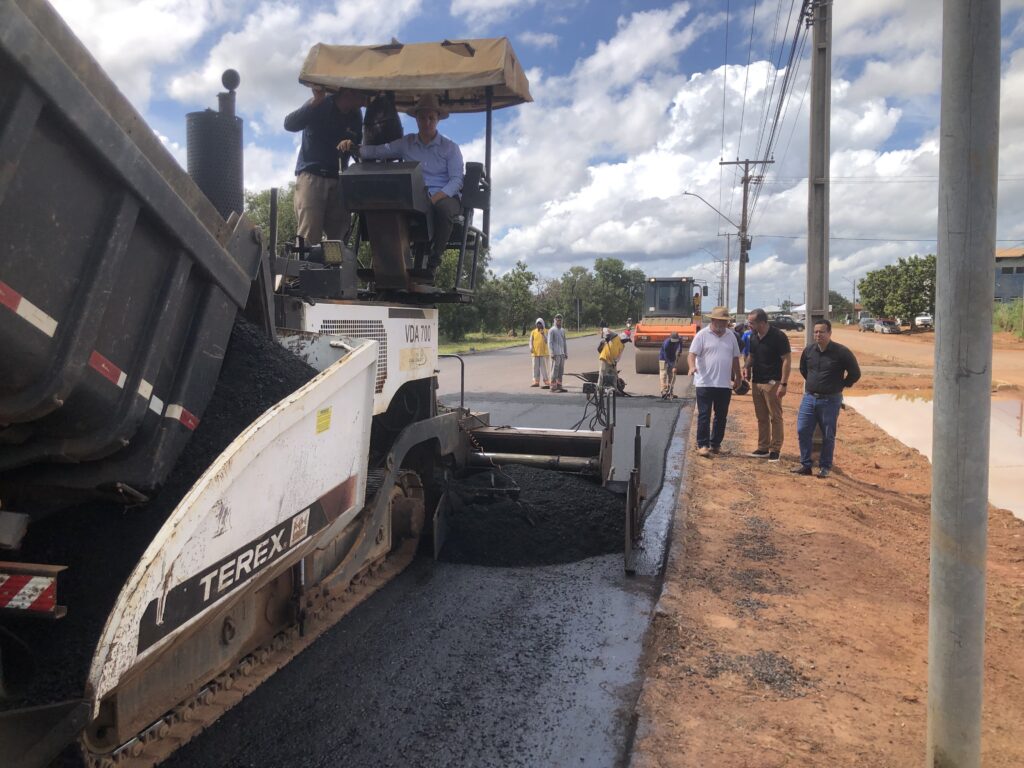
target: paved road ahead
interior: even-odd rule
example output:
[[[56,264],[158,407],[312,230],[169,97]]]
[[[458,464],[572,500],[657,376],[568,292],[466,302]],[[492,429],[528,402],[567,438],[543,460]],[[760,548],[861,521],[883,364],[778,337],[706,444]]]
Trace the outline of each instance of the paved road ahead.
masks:
[[[448,564],[421,558],[167,764],[192,768],[244,766],[622,766],[627,758],[633,708],[640,685],[639,664],[643,639],[656,595],[659,569],[685,448],[679,434],[687,432],[690,408],[646,397],[621,400],[619,425],[637,424],[650,411],[655,425],[646,436],[645,459],[660,472],[668,448],[667,489],[653,510],[640,576],[626,578],[621,555],[600,556],[572,564],[531,568],[493,568]],[[467,362],[469,405],[491,411],[495,423],[567,427],[579,419],[584,401],[579,391],[560,395],[529,388],[529,359],[520,349],[472,356]],[[570,370],[594,369],[593,339],[573,341],[569,359],[589,362]],[[446,369],[441,389],[457,399],[458,377]],[[616,443],[630,447],[633,429],[629,427]]]
[[[467,363],[466,392],[519,392],[528,393],[537,391],[530,388],[532,376],[532,362],[526,342],[517,347],[463,356]],[[582,382],[569,374],[598,370],[599,366],[596,348],[598,341],[597,335],[568,340],[569,358],[566,365],[565,387],[571,392],[580,393]],[[620,375],[627,383],[626,391],[633,394],[655,396],[661,394],[657,375],[634,373],[634,350],[631,344],[627,344],[619,365]],[[459,393],[459,363],[454,360],[440,360],[439,390],[442,395]],[[693,381],[687,377],[678,377],[676,393],[685,396],[692,396],[689,391]],[[543,397],[565,398],[569,395],[556,395],[541,390]]]

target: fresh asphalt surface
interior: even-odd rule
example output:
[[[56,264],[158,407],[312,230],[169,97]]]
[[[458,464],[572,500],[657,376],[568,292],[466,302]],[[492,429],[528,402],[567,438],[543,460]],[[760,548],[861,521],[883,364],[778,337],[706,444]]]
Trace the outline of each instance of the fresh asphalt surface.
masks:
[[[634,428],[650,412],[653,427],[644,430],[645,481],[652,496],[660,482],[667,452],[666,493],[654,500],[638,576],[625,576],[622,555],[601,556],[570,564],[527,568],[488,568],[419,559],[166,764],[174,766],[617,766],[627,762],[643,639],[657,594],[658,578],[689,425],[689,398],[669,404],[655,397],[620,398],[615,463],[627,472],[631,462]],[[579,381],[566,376],[567,395],[529,388],[530,360],[524,348],[468,356],[466,404],[492,413],[492,423],[568,428],[582,417],[584,404]],[[570,371],[596,369],[595,337],[570,342]],[[628,348],[621,367],[628,391],[657,392],[657,377],[632,375],[632,352]],[[446,402],[459,401],[458,364],[442,360],[441,393]],[[676,391],[688,392],[685,378]]]

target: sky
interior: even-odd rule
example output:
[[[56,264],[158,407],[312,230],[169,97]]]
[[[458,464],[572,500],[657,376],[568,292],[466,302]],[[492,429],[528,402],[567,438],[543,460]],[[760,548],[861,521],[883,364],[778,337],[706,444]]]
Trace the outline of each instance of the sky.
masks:
[[[181,164],[185,165],[185,113],[215,106],[222,71],[230,67],[241,73],[236,112],[244,119],[245,188],[256,191],[292,181],[299,136],[284,131],[283,118],[310,96],[297,77],[306,54],[314,43],[365,44],[508,36],[527,73],[534,102],[495,112],[492,170],[492,267],[499,275],[521,260],[541,278],[555,278],[574,265],[592,266],[596,257],[615,257],[651,276],[691,276],[708,282],[712,300],[718,299],[726,256],[731,256],[730,307],[736,304],[737,232],[743,192],[739,172],[721,161],[770,159],[756,170],[764,182],[752,189],[746,307],[803,302],[805,285],[810,67],[806,48],[789,62],[799,0],[696,0],[674,3],[619,0],[193,0],[51,0],[56,8]],[[841,0],[833,6],[829,287],[849,297],[856,279],[901,257],[936,252],[942,4],[934,0]],[[1024,245],[1024,0],[1002,0],[998,247]],[[460,143],[466,160],[484,160],[483,115],[455,115],[441,123],[441,132]]]

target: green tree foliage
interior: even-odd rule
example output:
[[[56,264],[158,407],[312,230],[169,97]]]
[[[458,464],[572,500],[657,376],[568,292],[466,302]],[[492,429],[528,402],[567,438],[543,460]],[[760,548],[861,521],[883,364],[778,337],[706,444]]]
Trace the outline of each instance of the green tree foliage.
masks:
[[[480,257],[477,265],[475,302],[467,304],[444,303],[439,306],[439,335],[444,339],[450,341],[461,341],[467,333],[480,329],[483,303],[480,298],[488,296],[489,282],[487,268],[488,256],[486,250]],[[458,259],[458,251],[449,249],[443,255],[441,264],[436,274],[437,285],[449,287],[454,285]],[[368,250],[363,259],[368,262],[370,257]],[[464,273],[462,285],[468,284]]]
[[[852,302],[837,291],[829,290],[829,303],[831,307],[831,316],[833,320],[837,318],[843,320],[848,314],[853,318],[854,311]]]
[[[297,230],[297,225],[294,210],[294,195],[295,185],[293,181],[279,190],[278,211],[278,241],[282,242],[293,239]],[[245,192],[244,197],[245,214],[256,224],[261,228],[265,239],[269,237],[270,231],[270,189],[253,192]]]
[[[534,273],[529,270],[524,262],[518,260],[513,269],[501,276],[497,281],[496,292],[497,304],[489,307],[487,311],[489,316],[493,314],[499,318],[501,325],[497,330],[508,331],[513,335],[521,334],[525,335],[532,327],[537,314],[537,304],[533,289],[537,279]]]
[[[913,318],[920,313],[934,314],[935,292],[936,257],[930,254],[925,256],[913,256],[899,259],[897,263],[868,273],[858,284],[863,306],[876,317],[897,317],[913,326]]]

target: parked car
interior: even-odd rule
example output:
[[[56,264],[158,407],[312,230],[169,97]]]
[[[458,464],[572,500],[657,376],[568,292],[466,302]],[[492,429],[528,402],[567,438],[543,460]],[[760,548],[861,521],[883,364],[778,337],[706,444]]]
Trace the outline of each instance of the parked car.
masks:
[[[916,316],[914,320],[914,326],[917,328],[933,328],[933,317],[929,314],[925,313]]]
[[[804,324],[795,320],[790,315],[780,315],[769,321],[771,326],[785,331],[790,330],[803,331],[805,327]]]
[[[875,319],[871,317],[862,317],[858,323],[858,332],[872,332],[875,328]]]
[[[902,332],[900,326],[895,319],[877,319],[874,324],[874,331],[879,333],[898,334]]]

